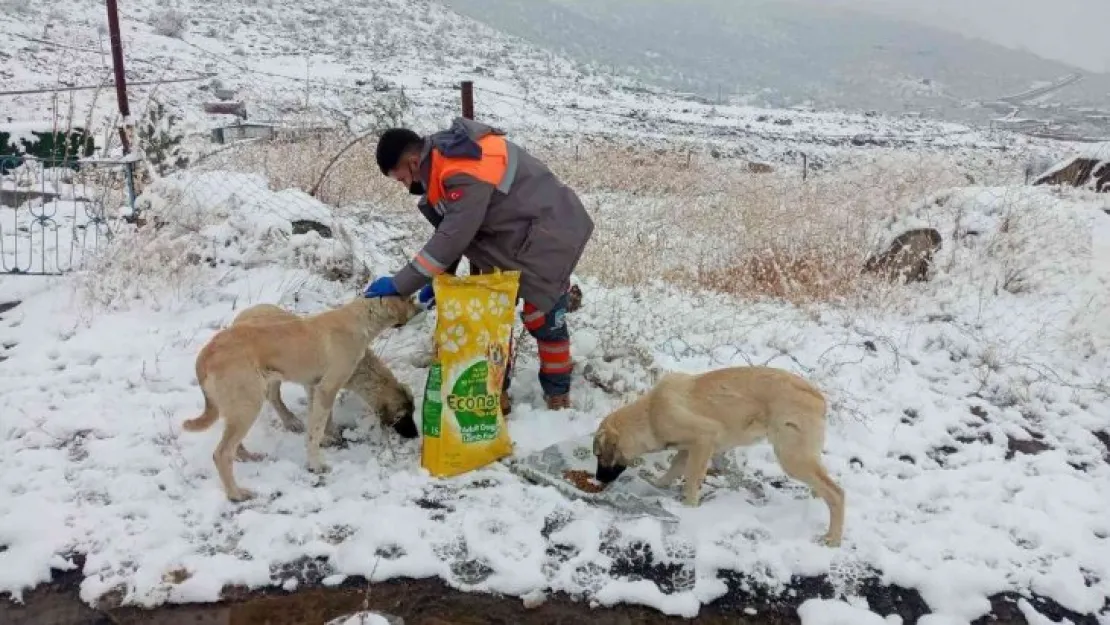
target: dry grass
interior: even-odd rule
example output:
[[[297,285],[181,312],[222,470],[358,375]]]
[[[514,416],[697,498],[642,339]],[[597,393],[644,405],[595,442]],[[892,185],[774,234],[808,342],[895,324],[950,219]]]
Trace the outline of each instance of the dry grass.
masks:
[[[632,285],[661,280],[752,298],[774,297],[798,303],[854,298],[875,288],[873,280],[859,274],[866,256],[873,248],[877,222],[884,217],[943,188],[968,184],[955,160],[921,155],[900,161],[889,158],[812,176],[804,183],[795,170],[755,174],[745,161],[709,159],[682,151],[608,146],[564,152],[537,152],[567,184],[579,191],[598,226],[579,270],[611,284]],[[307,140],[261,142],[233,147],[203,163],[204,169],[227,169],[264,174],[276,188],[311,190],[332,158],[350,142],[350,135],[337,133]],[[383,211],[412,211],[413,199],[398,184],[382,176],[374,164],[374,136],[349,148],[332,166],[317,195],[322,201],[340,207],[372,205]]]
[[[224,170],[260,174],[267,178],[275,189],[296,188],[309,193],[320,180],[333,157],[351,143],[353,137],[347,132],[325,132],[312,137],[293,140],[253,141],[248,143],[232,144],[202,161],[196,169],[209,170]],[[370,137],[353,145],[332,166],[318,189],[317,196],[322,202],[340,207],[354,203],[375,202],[392,199],[388,182],[377,170],[374,157],[375,138]]]
[[[967,183],[957,167],[923,157],[907,162],[888,161],[816,176],[803,183],[796,173],[753,174],[741,163],[695,161],[687,168],[684,155],[657,155],[646,163],[602,153],[582,155],[573,163],[552,162],[569,183],[581,190],[596,218],[597,230],[580,270],[610,283],[632,285],[659,279],[749,298],[780,298],[796,303],[850,299],[880,292],[874,279],[860,274],[866,255],[873,251],[880,220],[942,188]]]

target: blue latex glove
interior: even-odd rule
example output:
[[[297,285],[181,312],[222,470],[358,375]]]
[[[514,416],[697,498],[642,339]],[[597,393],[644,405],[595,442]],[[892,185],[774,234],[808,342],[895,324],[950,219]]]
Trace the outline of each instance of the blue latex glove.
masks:
[[[369,298],[374,297],[394,296],[399,295],[392,277],[390,276],[384,276],[376,279],[370,283],[364,291],[364,296]]]
[[[418,302],[424,309],[429,310],[435,307],[435,293],[432,285],[428,284],[419,291],[417,298]]]

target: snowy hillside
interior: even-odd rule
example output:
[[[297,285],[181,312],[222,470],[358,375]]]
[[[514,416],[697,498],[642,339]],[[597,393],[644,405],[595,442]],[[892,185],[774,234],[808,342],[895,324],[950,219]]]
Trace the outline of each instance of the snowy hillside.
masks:
[[[972,148],[1023,148],[1031,142],[1008,135],[989,136],[958,125],[915,119],[719,106],[681,99],[622,78],[586,69],[426,0],[377,0],[361,3],[324,0],[308,4],[274,0],[167,7],[155,1],[136,0],[121,7],[132,117],[140,122],[154,98],[181,117],[180,131],[196,133],[202,149],[211,128],[235,121],[229,116],[205,115],[201,105],[224,97],[245,103],[250,120],[297,126],[332,126],[357,133],[397,114],[420,127],[445,123],[459,111],[458,82],[475,80],[478,116],[528,136],[579,142],[603,136],[676,141],[729,154],[741,151],[750,158],[798,163],[798,151],[824,156],[852,144],[890,149],[906,147],[963,151]],[[103,143],[115,123],[116,100],[111,89],[54,93],[55,86],[82,86],[110,80],[111,69],[103,3],[97,0],[37,3],[13,0],[0,16],[0,75],[7,91],[43,89],[43,93],[3,97],[4,111],[15,121],[56,121],[97,128]],[[201,81],[165,82],[204,76]]]
[[[247,590],[435,577],[462,591],[499,593],[532,605],[557,592],[594,606],[647,605],[668,614],[785,615],[807,624],[970,623],[1009,607],[1034,622],[1110,623],[1110,289],[1110,202],[1105,194],[1022,184],[1028,159],[1066,156],[1072,147],[923,120],[699,104],[580,68],[427,2],[195,3],[170,9],[139,0],[122,3],[131,81],[215,74],[202,80],[132,88],[136,117],[151,96],[182,114],[196,161],[178,172],[141,181],[140,225],[120,221],[122,183],[27,164],[7,174],[0,189],[13,194],[46,175],[51,194],[0,209],[0,266],[66,271],[64,276],[0,276],[0,593],[18,602],[63,570],[78,569],[82,602],[99,607],[214,601]],[[324,450],[331,474],[306,472],[304,436],[285,432],[267,407],[245,442],[265,460],[235,465],[237,479],[260,497],[237,505],[224,499],[210,459],[221,428],[190,435],[180,425],[202,409],[193,366],[199,347],[246,306],[267,301],[306,314],[353,298],[368,277],[398,269],[431,232],[406,193],[377,172],[366,144],[339,158],[317,198],[309,195],[330,159],[356,135],[393,114],[428,129],[458,111],[457,81],[475,79],[478,117],[509,129],[580,193],[598,227],[579,268],[584,306],[573,314],[574,409],[556,414],[543,408],[534,343],[522,340],[509,426],[517,458],[592,433],[605,413],[645,391],[662,371],[765,363],[807,376],[828,396],[830,408],[825,463],[847,494],[846,534],[838,550],[815,543],[827,521],[824,506],[782,472],[765,443],[732,453],[737,471],[709,480],[701,508],[684,508],[676,495],[661,504],[678,522],[637,517],[530,482],[500,463],[453,479],[435,480],[419,467],[420,446],[381,429],[355,396],[341,396],[334,418],[347,429],[342,444]],[[0,0],[0,75],[7,90],[94,83],[107,77],[100,1],[41,3]],[[928,282],[900,286],[860,272],[864,259],[907,228],[934,227],[943,239]],[[230,120],[205,117],[200,106],[222,95],[245,100],[252,117],[294,126],[338,124],[336,134],[207,145],[207,131]],[[111,92],[2,96],[11,124],[92,115],[103,147],[115,105]],[[432,316],[383,334],[373,348],[420,398],[431,353]],[[63,249],[72,256],[66,268],[14,250]],[[300,416],[307,410],[301,389],[286,384],[285,400]]]
[[[685,0],[681,2],[643,2],[639,0],[445,0],[446,4],[474,18],[595,66],[619,68],[652,83],[701,94],[711,99],[738,97],[753,103],[780,105],[806,102],[821,107],[876,110],[888,112],[929,111],[950,120],[989,119],[995,112],[971,106],[1077,71],[1074,67],[937,28],[866,12],[871,6],[862,0]],[[1082,82],[1050,97],[1056,102],[1100,104],[1110,89],[1110,75],[1089,74]],[[919,12],[928,13],[927,4]]]

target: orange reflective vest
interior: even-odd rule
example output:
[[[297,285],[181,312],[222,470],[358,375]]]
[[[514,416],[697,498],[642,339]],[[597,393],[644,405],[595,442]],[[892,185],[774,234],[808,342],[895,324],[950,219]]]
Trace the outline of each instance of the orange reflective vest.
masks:
[[[442,155],[435,149],[431,149],[431,162],[427,196],[429,204],[436,207],[442,201],[445,192],[444,181],[457,174],[466,174],[494,186],[503,193],[507,192],[515,175],[516,163],[511,157],[508,145],[504,137],[499,135],[489,134],[475,141],[482,149],[482,156],[478,159],[459,157],[450,158]]]

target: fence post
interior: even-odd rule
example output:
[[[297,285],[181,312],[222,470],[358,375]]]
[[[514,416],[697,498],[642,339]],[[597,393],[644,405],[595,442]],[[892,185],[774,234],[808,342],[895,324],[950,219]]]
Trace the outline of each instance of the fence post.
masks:
[[[808,175],[808,157],[806,153],[803,152],[801,153],[803,166],[802,176],[802,180],[806,182]]]
[[[126,180],[126,187],[130,212],[129,218],[126,221],[133,223],[138,220],[139,216],[136,201],[136,197],[134,181],[134,176],[135,162],[131,159],[125,164]]]
[[[117,0],[107,0],[107,9],[114,77],[118,106],[122,121],[119,132],[124,155],[130,153],[130,141],[125,127],[130,124],[130,115],[126,84]]]
[[[461,85],[462,111],[462,116],[467,119],[474,119],[473,83],[472,81],[463,81]]]

